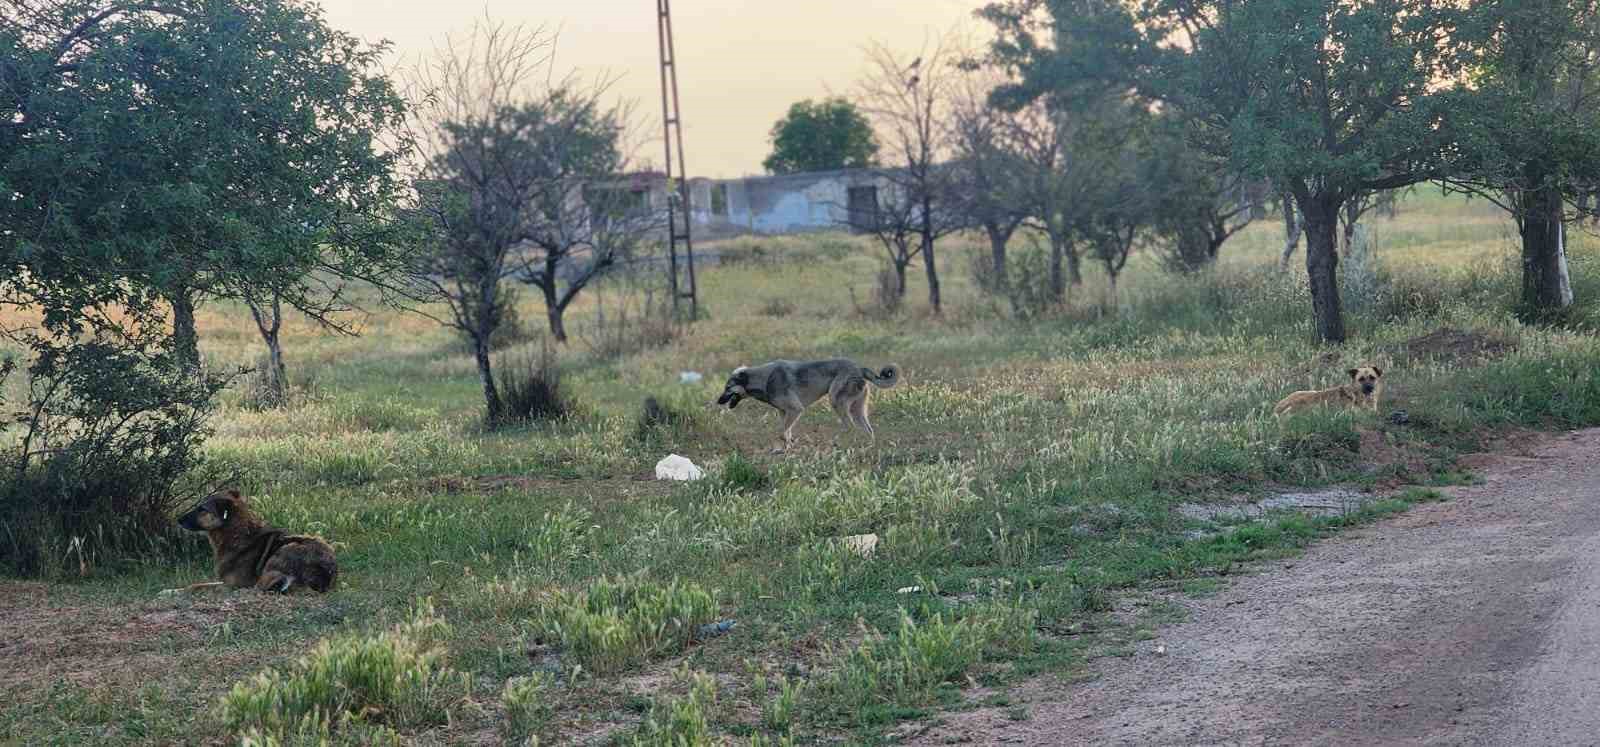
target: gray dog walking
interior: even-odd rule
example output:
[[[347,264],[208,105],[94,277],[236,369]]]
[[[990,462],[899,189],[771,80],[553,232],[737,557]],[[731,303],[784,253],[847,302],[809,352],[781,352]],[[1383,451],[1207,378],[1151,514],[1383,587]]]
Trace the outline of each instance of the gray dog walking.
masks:
[[[773,451],[779,454],[794,443],[792,429],[806,408],[826,394],[847,433],[854,424],[875,438],[875,432],[870,422],[868,405],[869,383],[880,388],[891,388],[900,381],[899,367],[891,364],[874,371],[845,358],[805,362],[779,360],[752,367],[742,366],[734,370],[716,404],[734,409],[742,398],[748,397],[765,403],[783,412],[782,445]]]

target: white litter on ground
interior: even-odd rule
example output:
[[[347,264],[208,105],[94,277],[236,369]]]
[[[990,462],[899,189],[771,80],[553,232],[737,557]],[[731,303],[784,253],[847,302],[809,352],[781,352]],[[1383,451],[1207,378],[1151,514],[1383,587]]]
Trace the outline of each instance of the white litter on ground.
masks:
[[[703,379],[703,375],[697,372],[691,371],[680,371],[680,383],[687,384],[693,384],[698,383]]]
[[[671,454],[658,462],[655,467],[656,479],[685,481],[700,480],[704,475],[703,470],[688,459],[679,455]]]

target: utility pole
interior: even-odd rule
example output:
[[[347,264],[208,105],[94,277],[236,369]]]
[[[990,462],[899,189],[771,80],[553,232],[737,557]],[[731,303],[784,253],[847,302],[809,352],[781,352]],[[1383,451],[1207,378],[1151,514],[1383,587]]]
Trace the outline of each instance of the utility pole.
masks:
[[[669,278],[674,314],[678,315],[681,300],[686,299],[689,304],[688,320],[698,319],[697,297],[691,231],[692,218],[689,186],[683,155],[683,143],[676,70],[676,57],[673,42],[669,0],[657,0],[659,48],[660,52],[666,177],[668,190],[668,218]],[[686,290],[681,289],[678,258],[680,245],[683,250],[687,269]],[[676,175],[676,205],[671,193]],[[674,144],[676,144],[676,173],[674,169]]]

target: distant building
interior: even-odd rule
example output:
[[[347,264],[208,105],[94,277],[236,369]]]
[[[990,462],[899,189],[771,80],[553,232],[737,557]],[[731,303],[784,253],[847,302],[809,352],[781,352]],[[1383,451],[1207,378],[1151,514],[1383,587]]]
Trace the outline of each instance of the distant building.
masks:
[[[692,179],[690,185],[694,227],[712,236],[742,233],[779,234],[841,229],[870,230],[876,223],[881,196],[894,186],[880,171],[869,168],[768,176],[756,176],[722,180]]]

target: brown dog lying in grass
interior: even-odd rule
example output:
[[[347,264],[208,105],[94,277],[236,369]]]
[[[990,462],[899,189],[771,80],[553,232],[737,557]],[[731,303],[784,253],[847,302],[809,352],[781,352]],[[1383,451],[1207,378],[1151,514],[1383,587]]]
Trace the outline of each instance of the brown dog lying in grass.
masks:
[[[218,581],[187,586],[188,591],[225,585],[231,588],[253,587],[265,591],[285,593],[302,586],[322,593],[334,588],[338,573],[333,548],[321,538],[305,535],[291,535],[267,525],[252,511],[248,501],[236,489],[210,495],[177,520],[188,531],[206,531],[214,553]]]
[[[1298,391],[1287,396],[1274,407],[1274,414],[1280,416],[1294,410],[1321,404],[1341,404],[1377,411],[1383,387],[1381,369],[1374,365],[1348,369],[1347,373],[1352,379],[1351,383],[1330,389]]]

